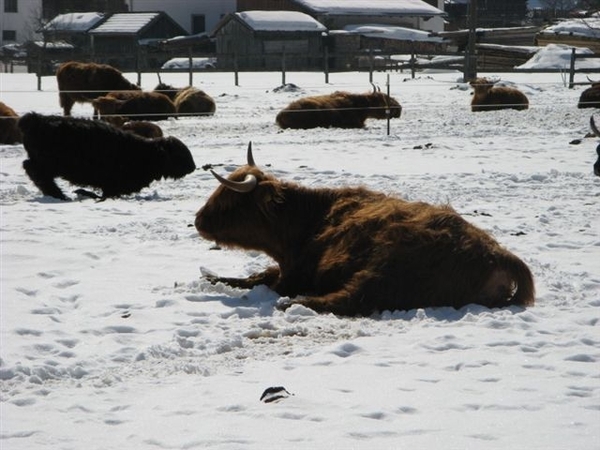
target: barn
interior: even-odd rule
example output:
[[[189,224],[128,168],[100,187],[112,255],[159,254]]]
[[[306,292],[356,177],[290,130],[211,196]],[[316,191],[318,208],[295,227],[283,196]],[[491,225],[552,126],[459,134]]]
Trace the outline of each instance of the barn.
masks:
[[[82,53],[89,52],[90,48],[90,38],[88,31],[99,24],[105,18],[104,14],[97,12],[76,12],[57,15],[42,27],[41,31],[45,42],[52,42],[63,41],[73,45],[77,52]]]
[[[279,10],[298,11],[309,15],[331,30],[340,30],[348,25],[369,24],[383,24],[434,31],[444,31],[444,0],[342,0],[238,0],[238,11],[253,10]]]
[[[229,70],[235,69],[244,70],[280,70],[284,63],[286,70],[300,70],[321,69],[323,65],[323,36],[328,29],[309,15],[295,11],[245,11],[227,15],[220,23],[215,30],[217,60],[220,69]]]
[[[109,64],[122,71],[133,70],[155,69],[160,67],[166,58],[151,45],[176,36],[187,36],[187,32],[169,16],[163,12],[141,12],[139,13],[115,13],[89,31],[91,43],[91,58],[94,62]]]
[[[443,0],[405,0],[401,2],[392,0],[238,0],[238,14],[255,13],[259,10],[270,11],[278,17],[287,12],[303,13],[326,27],[318,46],[316,44],[310,48],[310,68],[324,69],[324,59],[327,58],[328,68],[332,70],[355,70],[370,64],[372,52],[389,53],[408,53],[419,50],[424,51],[445,50],[446,43],[440,38],[433,39],[416,36],[419,32],[427,37],[428,31],[443,31],[444,25]],[[221,29],[217,29],[217,42],[220,36],[222,52],[234,47],[237,56],[246,54],[246,34],[240,34],[239,39],[243,42],[236,42],[238,35]],[[301,65],[304,60],[295,57],[294,64]],[[282,64],[278,60],[273,68],[280,69]],[[253,47],[252,52],[260,51]]]

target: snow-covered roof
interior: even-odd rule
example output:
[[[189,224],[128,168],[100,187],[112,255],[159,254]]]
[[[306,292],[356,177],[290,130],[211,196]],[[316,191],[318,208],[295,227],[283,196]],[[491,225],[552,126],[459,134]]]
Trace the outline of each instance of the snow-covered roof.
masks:
[[[293,0],[298,5],[320,14],[343,15],[357,15],[372,16],[376,15],[429,16],[444,15],[443,11],[428,4],[421,0]]]
[[[540,33],[547,34],[565,34],[590,37],[600,39],[600,17],[594,17],[590,18],[572,19],[562,21],[554,25],[548,27],[540,31]]]
[[[440,43],[446,42],[448,41],[441,37],[434,37],[430,36],[430,32],[402,27],[376,24],[366,24],[362,25],[349,25],[344,27],[344,31],[360,34],[367,37],[381,37],[386,39],[390,39],[412,41],[424,41]]]
[[[117,13],[112,15],[102,24],[90,31],[91,34],[115,33],[118,34],[136,34],[161,14],[157,12],[147,12],[145,13]]]
[[[251,28],[256,31],[317,31],[321,32],[326,31],[326,27],[307,14],[294,11],[243,11],[234,14]]]
[[[549,44],[543,47],[529,60],[525,63],[515,68],[519,69],[568,69],[570,65],[572,49],[573,47],[569,45],[557,44]],[[597,59],[588,59],[578,58],[575,62],[577,69],[598,69],[600,72],[600,61]],[[577,48],[577,53],[593,55],[595,53],[587,48]]]
[[[84,32],[90,29],[104,18],[104,14],[97,12],[76,12],[74,13],[70,13],[58,15],[55,17],[42,28],[42,31],[46,32],[57,31],[63,31]]]

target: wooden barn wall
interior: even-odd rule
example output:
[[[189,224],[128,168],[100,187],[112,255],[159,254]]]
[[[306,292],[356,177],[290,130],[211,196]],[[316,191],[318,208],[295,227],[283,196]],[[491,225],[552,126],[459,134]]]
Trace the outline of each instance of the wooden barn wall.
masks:
[[[188,34],[178,26],[172,22],[164,18],[161,18],[143,29],[139,37],[143,39],[154,38],[169,38],[184,35]]]
[[[282,66],[281,54],[285,51],[286,57],[286,68],[290,70],[299,69],[322,68],[322,38],[320,33],[295,33],[265,32],[255,33],[236,20],[231,20],[218,31],[216,38],[218,65],[221,69],[230,70],[236,67],[241,70],[280,70]]]

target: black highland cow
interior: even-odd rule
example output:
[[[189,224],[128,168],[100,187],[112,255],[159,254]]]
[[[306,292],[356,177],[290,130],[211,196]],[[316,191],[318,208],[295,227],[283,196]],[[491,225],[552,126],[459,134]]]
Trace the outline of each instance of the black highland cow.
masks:
[[[29,158],[22,163],[26,173],[43,194],[64,200],[68,199],[55,182],[55,178],[60,177],[77,186],[99,188],[102,192],[101,199],[112,198],[137,192],[162,178],[179,179],[195,170],[195,164],[189,150],[181,141],[174,137],[147,139],[130,132],[124,131],[102,121],[60,116],[46,116],[35,113],[27,113],[17,123],[23,134],[23,143]]]

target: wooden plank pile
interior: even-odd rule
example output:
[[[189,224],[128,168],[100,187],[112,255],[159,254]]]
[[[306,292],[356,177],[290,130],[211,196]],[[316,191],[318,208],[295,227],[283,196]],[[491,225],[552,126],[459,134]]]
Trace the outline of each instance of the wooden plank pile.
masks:
[[[477,66],[478,70],[487,71],[493,71],[512,70],[517,66],[522,64],[529,60],[540,48],[533,46],[509,46],[493,44],[476,44],[477,60]]]
[[[577,47],[583,47],[588,48],[595,53],[600,53],[600,39],[582,35],[558,33],[540,33],[536,35],[536,44],[540,46],[545,46],[549,44],[560,44]]]

